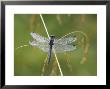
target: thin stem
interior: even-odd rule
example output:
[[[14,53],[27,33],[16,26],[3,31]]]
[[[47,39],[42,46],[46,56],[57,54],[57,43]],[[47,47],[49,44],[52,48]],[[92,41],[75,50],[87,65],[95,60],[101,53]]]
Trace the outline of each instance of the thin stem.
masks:
[[[24,46],[20,46],[15,49],[17,49],[28,46],[30,45],[22,45]]]
[[[42,75],[41,73],[42,77],[44,73],[45,68],[44,70],[46,64],[47,58],[46,56],[46,60],[45,58],[43,67],[42,71]]]
[[[44,26],[45,30],[47,34],[48,38],[50,38],[48,31],[43,18],[41,14],[40,13],[40,17]]]
[[[53,52],[58,65],[58,66],[61,76],[63,76],[63,75],[59,62],[57,57],[56,54],[55,50],[53,48]],[[44,20],[42,16],[42,14],[40,14],[40,17],[44,26],[46,32],[49,39],[50,39],[50,37],[46,26]]]
[[[76,33],[80,33],[84,35],[86,38],[88,43],[88,40],[89,42],[88,37],[84,32],[80,31],[74,31],[72,32],[71,32],[65,35],[58,40],[60,40],[70,34]]]
[[[61,76],[63,76],[63,74],[59,63],[58,59],[56,55],[55,49],[53,49],[54,54],[58,65]]]

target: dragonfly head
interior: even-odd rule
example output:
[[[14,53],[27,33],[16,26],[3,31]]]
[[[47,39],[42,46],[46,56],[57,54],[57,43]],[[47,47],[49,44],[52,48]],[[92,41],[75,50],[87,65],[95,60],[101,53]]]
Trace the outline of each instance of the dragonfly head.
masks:
[[[51,35],[50,38],[53,39],[56,37],[53,35]]]

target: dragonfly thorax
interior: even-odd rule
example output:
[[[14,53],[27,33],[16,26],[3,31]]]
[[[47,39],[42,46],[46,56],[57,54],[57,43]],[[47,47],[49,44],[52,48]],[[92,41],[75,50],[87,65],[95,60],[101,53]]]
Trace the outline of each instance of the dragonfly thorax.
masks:
[[[49,45],[54,45],[54,41],[55,37],[56,36],[52,35],[51,34],[50,39]]]

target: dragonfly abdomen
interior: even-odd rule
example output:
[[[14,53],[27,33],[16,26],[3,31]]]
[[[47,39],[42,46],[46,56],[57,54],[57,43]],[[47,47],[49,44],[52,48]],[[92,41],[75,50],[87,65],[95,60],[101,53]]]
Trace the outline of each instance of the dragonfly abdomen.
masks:
[[[52,47],[54,44],[54,40],[55,36],[50,36],[51,38],[49,44],[50,46],[48,58],[48,65],[50,63],[51,57]]]

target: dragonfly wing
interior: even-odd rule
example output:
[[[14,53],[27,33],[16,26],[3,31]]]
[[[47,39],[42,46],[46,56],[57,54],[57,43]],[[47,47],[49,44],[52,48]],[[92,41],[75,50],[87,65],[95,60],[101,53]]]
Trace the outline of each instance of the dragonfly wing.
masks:
[[[76,49],[76,46],[72,45],[66,45],[58,44],[54,44],[53,47],[55,50],[55,52],[60,53],[62,53],[68,51],[72,51]]]
[[[36,41],[41,42],[49,42],[49,39],[46,38],[39,35],[39,34],[32,32],[30,33],[31,35]]]
[[[32,47],[33,46],[40,48],[42,51],[47,52],[49,51],[49,46],[47,42],[43,42],[31,41],[33,42],[29,41],[29,43]]]
[[[59,39],[55,39],[55,43],[62,44],[62,45],[65,44],[69,44],[76,41],[76,37],[74,36],[67,36],[69,37],[66,36],[64,37],[63,37]]]

